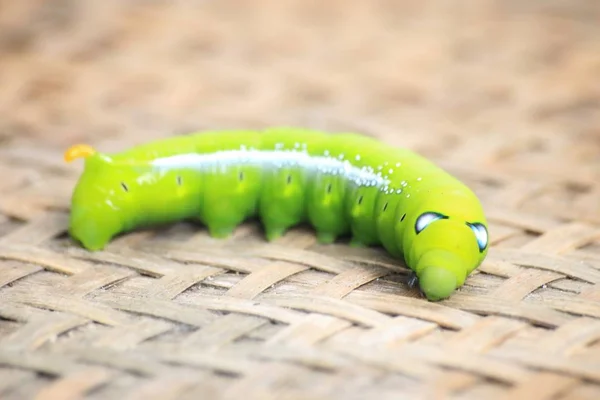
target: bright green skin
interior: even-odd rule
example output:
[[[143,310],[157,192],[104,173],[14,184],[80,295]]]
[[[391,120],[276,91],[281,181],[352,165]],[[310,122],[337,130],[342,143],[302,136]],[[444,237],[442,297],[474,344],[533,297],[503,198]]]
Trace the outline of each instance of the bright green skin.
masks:
[[[299,223],[308,222],[313,226],[321,243],[331,243],[342,235],[350,235],[354,246],[382,246],[393,256],[404,260],[417,276],[421,290],[429,300],[440,300],[451,295],[486,257],[488,248],[479,249],[473,230],[465,223],[480,223],[487,226],[482,206],[473,192],[459,181],[421,156],[407,150],[395,148],[370,138],[350,133],[333,135],[315,131],[287,128],[278,128],[262,132],[246,131],[209,132],[171,138],[151,143],[111,156],[96,153],[85,160],[85,168],[72,196],[70,235],[92,251],[103,249],[114,236],[140,227],[191,219],[206,225],[212,237],[227,238],[239,224],[251,217],[258,216],[264,227],[267,240],[274,240]],[[312,156],[322,156],[328,152],[334,158],[341,154],[356,167],[370,167],[388,177],[391,194],[376,186],[360,186],[341,175],[318,174],[301,167],[268,168],[263,165],[239,162],[224,169],[180,167],[166,171],[157,169],[149,164],[154,159],[183,154],[208,154],[222,150],[239,150],[241,144],[261,150],[292,149],[299,143]],[[417,218],[426,211],[442,213],[449,218],[433,222],[417,235],[415,228]]]

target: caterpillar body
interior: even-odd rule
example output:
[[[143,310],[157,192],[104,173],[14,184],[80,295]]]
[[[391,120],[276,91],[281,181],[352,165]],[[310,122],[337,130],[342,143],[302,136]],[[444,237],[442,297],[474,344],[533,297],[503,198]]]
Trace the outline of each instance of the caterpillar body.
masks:
[[[242,221],[258,216],[268,241],[276,239],[294,226],[307,221],[313,227],[320,243],[331,243],[341,236],[349,235],[353,246],[381,246],[394,257],[402,259],[412,271],[421,291],[429,300],[436,301],[449,297],[482,262],[488,252],[488,230],[482,205],[472,190],[456,178],[420,155],[406,149],[392,147],[375,139],[355,133],[334,134],[298,128],[274,128],[261,131],[211,131],[173,137],[148,143],[117,154],[103,154],[86,145],[75,145],[66,151],[65,160],[70,162],[79,157],[85,158],[85,167],[72,193],[69,228],[70,236],[91,251],[101,250],[117,235],[143,226],[189,219],[205,225],[212,237],[227,238]]]

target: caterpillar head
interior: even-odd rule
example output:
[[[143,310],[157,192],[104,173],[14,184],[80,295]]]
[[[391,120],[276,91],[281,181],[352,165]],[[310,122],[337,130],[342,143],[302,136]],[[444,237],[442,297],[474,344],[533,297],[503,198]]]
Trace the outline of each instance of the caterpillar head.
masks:
[[[487,255],[489,242],[487,223],[480,202],[470,190],[442,190],[435,195],[428,194],[427,200],[415,207],[407,217],[403,229],[406,261],[416,273],[421,291],[430,300],[437,301],[448,297],[459,287],[463,285],[467,276],[478,267]]]

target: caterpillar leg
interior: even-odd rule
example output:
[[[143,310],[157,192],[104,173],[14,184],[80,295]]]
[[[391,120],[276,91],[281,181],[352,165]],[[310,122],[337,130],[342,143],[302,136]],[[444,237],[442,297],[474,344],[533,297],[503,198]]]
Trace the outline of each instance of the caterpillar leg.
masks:
[[[331,244],[340,236],[344,235],[350,232],[350,222],[345,210],[344,198],[345,188],[345,183],[339,175],[334,176],[324,175],[319,175],[308,193],[307,212],[308,220],[316,231],[317,241],[321,244]]]
[[[262,211],[260,218],[265,234],[266,241],[273,241],[284,235],[288,230],[302,221],[302,211],[298,206],[295,210],[292,206],[286,208],[287,204],[276,204],[264,205]],[[291,211],[286,214],[289,209]]]
[[[407,279],[407,284],[411,289],[417,286],[418,286],[418,278],[415,272],[413,271],[412,270]]]
[[[264,185],[272,185],[263,190],[259,204],[259,214],[262,226],[265,232],[265,237],[268,242],[273,241],[284,235],[289,229],[303,221],[305,218],[304,202],[298,198],[302,196],[296,193],[301,193],[301,184],[294,184],[298,179],[291,179],[289,185],[284,178],[287,176],[295,176],[290,172],[269,181]],[[276,184],[282,180],[284,181],[277,186]]]
[[[407,279],[407,284],[410,289],[418,288],[419,292],[422,297],[426,297],[426,296],[419,284],[419,280],[417,275],[413,270],[409,275]]]
[[[330,244],[334,243],[337,238],[337,235],[331,232],[325,232],[321,231],[316,233],[317,241],[321,244]]]
[[[216,207],[212,207],[204,210],[203,215],[198,216],[195,218],[198,222],[206,227],[210,236],[214,238],[224,239],[232,235],[234,231],[246,218],[244,214],[239,212],[235,212],[235,209],[220,209]]]
[[[352,237],[349,243],[349,246],[355,248],[365,248],[369,246],[369,245],[362,240],[356,237]]]
[[[328,219],[318,219],[311,216],[310,221],[316,232],[317,241],[322,244],[330,244],[336,241],[337,238],[341,236],[349,233],[349,226],[341,214],[338,218],[334,213],[333,216]]]
[[[372,236],[361,234],[357,232],[353,232],[349,245],[356,248],[364,248],[379,245],[380,243],[377,238]]]
[[[210,236],[214,238],[223,239],[227,238],[232,235],[237,226],[238,225],[228,225],[212,224],[207,226],[208,230]]]
[[[252,215],[251,207],[241,207],[237,204],[233,204],[228,207],[222,207],[211,204],[204,206],[202,214],[197,218],[201,223],[207,227],[210,236],[214,238],[226,238],[232,235],[236,228]],[[223,204],[227,205],[229,204],[223,201]]]
[[[265,235],[266,240],[270,242],[274,241],[278,239],[284,235],[287,232],[288,228],[279,225],[264,225]]]

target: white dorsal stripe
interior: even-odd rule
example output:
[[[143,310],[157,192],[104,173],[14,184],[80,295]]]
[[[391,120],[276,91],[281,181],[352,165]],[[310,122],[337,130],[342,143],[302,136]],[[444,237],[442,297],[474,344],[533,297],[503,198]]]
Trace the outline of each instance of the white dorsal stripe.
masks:
[[[261,166],[265,168],[278,168],[296,166],[314,172],[333,175],[342,175],[347,179],[361,186],[380,186],[389,184],[387,177],[375,172],[371,168],[354,166],[350,161],[326,156],[313,156],[304,151],[274,150],[229,150],[210,153],[190,153],[155,159],[151,164],[155,167],[162,170],[187,169],[205,170],[230,166],[248,164]]]

